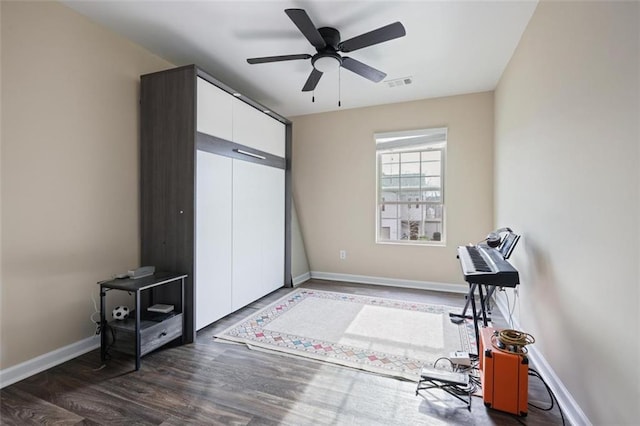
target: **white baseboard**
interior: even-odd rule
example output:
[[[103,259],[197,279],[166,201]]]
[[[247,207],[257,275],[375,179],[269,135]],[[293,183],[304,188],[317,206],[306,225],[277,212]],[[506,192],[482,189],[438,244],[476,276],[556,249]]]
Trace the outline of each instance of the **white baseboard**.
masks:
[[[311,279],[311,273],[309,272],[307,272],[305,273],[293,278],[292,282],[293,286],[297,286],[301,284],[310,279]]]
[[[14,366],[0,370],[0,389],[84,354],[100,347],[100,341],[99,336],[92,336],[80,341],[55,350]],[[294,278],[292,284],[297,285],[311,278],[326,280],[409,288],[459,293],[464,294],[468,293],[468,286],[464,285],[388,278],[312,271]],[[529,349],[529,357],[532,363],[554,393],[569,424],[593,425],[543,356],[533,345]],[[499,297],[496,293],[496,305],[504,317],[508,318],[509,309],[504,297]],[[521,329],[514,318],[513,328]]]
[[[100,347],[100,336],[93,336],[55,350],[32,359],[8,368],[0,370],[0,389],[55,366],[77,357]]]
[[[364,284],[382,285],[387,286],[428,290],[466,294],[468,291],[468,285],[452,284],[424,281],[398,279],[358,275],[344,274],[315,271],[310,271],[311,278],[334,281],[339,281]]]
[[[592,426],[592,424],[584,412],[569,392],[555,372],[540,352],[536,349],[535,345],[527,346],[530,361],[543,378],[556,397],[568,424],[577,425]],[[509,320],[509,308],[505,297],[499,297],[500,292],[495,292],[495,303],[501,313],[505,319]],[[513,318],[513,327],[517,330],[522,330],[521,326],[515,318]]]

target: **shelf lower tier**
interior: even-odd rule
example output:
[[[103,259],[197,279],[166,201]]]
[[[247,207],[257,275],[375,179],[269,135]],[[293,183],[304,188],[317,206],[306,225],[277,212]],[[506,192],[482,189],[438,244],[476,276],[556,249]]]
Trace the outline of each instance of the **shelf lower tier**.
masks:
[[[177,338],[182,336],[183,324],[183,313],[179,313],[161,322],[145,320],[141,320],[140,326],[141,342],[141,350],[140,357],[164,345]],[[108,323],[113,331],[113,335],[108,336],[109,339],[114,339],[110,347],[111,349],[131,355],[135,355],[135,320],[130,318],[123,321],[113,321]]]

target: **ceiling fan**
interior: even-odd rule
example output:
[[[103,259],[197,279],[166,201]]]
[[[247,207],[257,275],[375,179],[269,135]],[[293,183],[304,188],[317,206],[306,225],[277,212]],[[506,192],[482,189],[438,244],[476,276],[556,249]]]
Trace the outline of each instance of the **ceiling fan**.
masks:
[[[324,72],[342,67],[374,82],[379,82],[386,77],[385,73],[352,58],[345,56],[341,56],[338,52],[346,53],[405,36],[407,31],[399,21],[357,36],[345,41],[341,41],[340,33],[337,29],[329,27],[316,28],[304,9],[286,9],[285,12],[306,38],[317,50],[316,55],[306,54],[300,54],[251,58],[247,59],[248,64],[256,64],[282,61],[311,59],[313,68],[302,90],[304,92],[314,90]]]

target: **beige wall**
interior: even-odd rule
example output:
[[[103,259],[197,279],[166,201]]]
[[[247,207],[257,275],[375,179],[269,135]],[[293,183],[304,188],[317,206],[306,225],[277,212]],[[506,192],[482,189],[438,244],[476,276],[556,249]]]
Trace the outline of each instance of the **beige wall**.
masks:
[[[97,281],[139,265],[138,96],[140,74],[167,68],[172,65],[89,21],[62,5],[51,2],[13,2],[1,1],[2,74],[1,191],[2,214],[1,339],[0,368],[6,368],[93,335],[95,328],[88,318],[94,312],[91,296],[98,298]]]
[[[639,415],[639,271],[639,152],[640,130],[639,4],[635,2],[542,2],[538,7],[496,91],[496,155],[495,159],[496,221],[510,224],[524,235],[521,245],[514,253],[513,262],[521,272],[520,300],[516,318],[524,329],[536,337],[535,347],[541,352],[593,424],[637,424]]]
[[[293,117],[293,191],[311,270],[319,272],[446,283],[462,283],[459,263],[456,259],[456,246],[483,239],[493,226],[493,92],[467,95]],[[446,201],[447,247],[439,247],[375,244],[376,168],[374,133],[445,126],[449,128],[446,167]],[[347,259],[339,260],[340,249],[347,250]]]
[[[297,279],[302,279],[310,272],[304,241],[300,228],[300,226],[297,215],[297,210],[295,205],[295,201],[292,202],[291,225],[291,252],[292,250],[291,259],[291,274],[294,281]]]
[[[536,345],[594,424],[633,423],[638,417],[639,253],[639,159],[638,3],[542,3],[536,12],[495,94],[495,177],[494,172],[494,100],[492,92],[294,117],[294,196],[311,270],[316,271],[448,283],[462,283],[455,246],[481,240],[493,226],[509,225],[525,235],[512,260],[521,272],[520,300],[515,319],[537,338]],[[1,130],[0,149],[1,219],[0,366],[1,370],[93,335],[91,296],[98,297],[97,281],[137,265],[139,257],[138,172],[138,75],[173,66],[94,24],[59,3],[1,2],[0,7],[1,31]],[[375,245],[375,132],[448,126],[449,130],[447,165],[447,247]],[[347,259],[340,262],[338,252],[347,249]]]

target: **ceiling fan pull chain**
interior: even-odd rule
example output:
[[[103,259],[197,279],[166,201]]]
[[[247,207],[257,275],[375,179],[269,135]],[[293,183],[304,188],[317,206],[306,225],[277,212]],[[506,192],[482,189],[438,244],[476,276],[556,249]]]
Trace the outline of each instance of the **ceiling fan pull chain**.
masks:
[[[313,90],[312,95],[312,103],[316,102],[315,101],[315,90]]]
[[[339,90],[338,103],[338,107],[341,107],[341,67],[339,67],[338,70]]]

